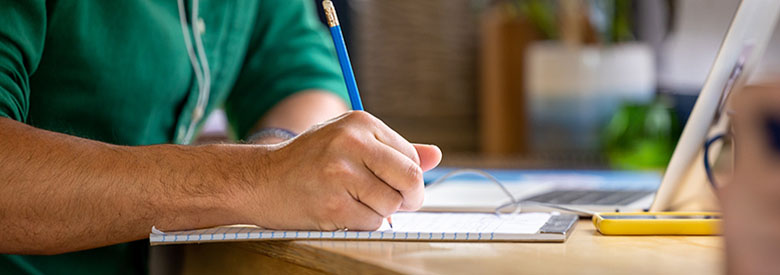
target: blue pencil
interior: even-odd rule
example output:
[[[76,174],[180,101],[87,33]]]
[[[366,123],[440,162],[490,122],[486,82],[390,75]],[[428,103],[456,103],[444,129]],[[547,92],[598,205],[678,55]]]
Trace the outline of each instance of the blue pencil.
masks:
[[[360,111],[364,110],[360,97],[357,85],[343,35],[339,21],[333,4],[331,0],[323,0],[323,7],[330,29],[331,35],[333,40],[347,88],[350,101],[353,110]],[[387,217],[387,222],[392,230],[393,226],[391,217]]]
[[[343,35],[339,21],[333,4],[331,0],[324,0],[323,5],[324,11],[326,15],[332,38],[333,39],[338,58],[349,95],[351,105],[353,110],[363,111],[364,109],[360,97],[357,85]]]

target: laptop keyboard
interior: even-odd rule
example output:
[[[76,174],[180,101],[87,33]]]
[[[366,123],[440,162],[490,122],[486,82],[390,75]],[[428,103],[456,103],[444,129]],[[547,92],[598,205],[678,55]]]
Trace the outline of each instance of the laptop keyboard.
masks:
[[[523,201],[530,201],[544,203],[567,205],[627,205],[646,196],[653,194],[656,191],[642,191],[616,190],[612,191],[600,190],[556,190],[527,198]]]

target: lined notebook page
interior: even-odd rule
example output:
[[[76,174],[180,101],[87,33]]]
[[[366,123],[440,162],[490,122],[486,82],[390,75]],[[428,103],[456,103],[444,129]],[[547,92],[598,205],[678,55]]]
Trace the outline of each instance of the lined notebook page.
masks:
[[[499,215],[480,213],[398,213],[393,215],[393,229],[385,221],[378,231],[337,231],[333,232],[313,231],[288,231],[268,230],[252,226],[228,226],[199,230],[171,232],[163,232],[153,228],[150,238],[151,245],[182,243],[257,240],[321,239],[384,240],[411,240],[470,241],[492,241],[530,240],[537,239],[539,230],[552,216],[548,213],[526,213],[511,215]]]

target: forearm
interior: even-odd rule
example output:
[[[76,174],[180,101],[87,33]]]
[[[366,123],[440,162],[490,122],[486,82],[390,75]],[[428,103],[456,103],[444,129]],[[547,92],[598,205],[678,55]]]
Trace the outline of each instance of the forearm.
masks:
[[[232,183],[240,182],[241,173],[228,173],[236,169],[235,165],[216,151],[232,150],[230,146],[189,147],[168,145],[137,147],[116,146],[37,129],[9,119],[0,118],[0,209],[0,253],[29,254],[51,254],[97,247],[145,238],[153,225],[166,229],[184,229],[242,222],[241,218],[232,214],[229,206],[231,193],[238,190]]]
[[[335,117],[343,113],[348,110],[346,103],[338,96],[329,92],[318,90],[309,90],[300,92],[283,100],[269,111],[257,124],[252,132],[268,127],[283,128],[298,133],[305,131],[313,125]]]

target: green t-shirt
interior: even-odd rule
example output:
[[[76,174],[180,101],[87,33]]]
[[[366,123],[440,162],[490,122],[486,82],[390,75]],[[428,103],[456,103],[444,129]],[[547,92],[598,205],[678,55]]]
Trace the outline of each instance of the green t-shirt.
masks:
[[[232,130],[237,137],[245,137],[250,129],[271,106],[291,94],[308,89],[320,89],[334,92],[346,100],[345,87],[329,37],[318,20],[312,0],[239,0],[199,1],[198,18],[191,20],[192,0],[186,1],[184,34],[177,0],[123,0],[119,1],[81,0],[0,0],[0,115],[44,129],[120,145],[141,145],[189,142],[188,134],[198,127],[210,111],[221,106],[225,108]],[[146,243],[126,244],[55,256],[0,255],[0,273],[73,273],[106,274],[145,272]],[[195,70],[205,71],[205,62],[200,62],[196,35],[200,35],[211,81],[206,104],[197,104],[207,96],[199,87]],[[192,64],[184,37],[192,43],[196,65]]]

